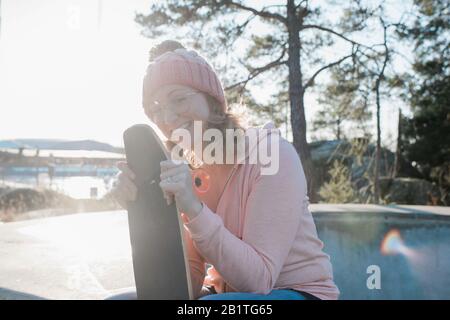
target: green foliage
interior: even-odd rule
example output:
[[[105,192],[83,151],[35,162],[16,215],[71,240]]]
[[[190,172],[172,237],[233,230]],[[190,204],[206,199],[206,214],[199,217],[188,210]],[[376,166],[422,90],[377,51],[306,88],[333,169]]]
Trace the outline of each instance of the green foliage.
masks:
[[[369,109],[368,97],[362,89],[362,76],[356,72],[356,66],[348,64],[339,69],[333,69],[331,73],[331,82],[326,86],[324,91],[318,100],[321,106],[321,110],[317,113],[313,123],[313,130],[316,131],[326,129],[331,129],[335,138],[339,140],[348,136],[344,126],[351,127],[351,135],[360,134],[367,135],[367,124],[372,115]],[[361,131],[356,133],[355,127]]]
[[[323,200],[327,203],[347,203],[354,202],[356,198],[354,190],[351,181],[350,172],[343,162],[338,160],[333,161],[333,165],[329,171],[330,179],[328,182],[324,183],[320,189],[319,194]]]
[[[306,110],[310,109],[305,94],[316,88],[321,89],[322,77],[331,71],[336,75],[321,97],[326,108],[320,112],[313,129],[332,127],[337,137],[341,138],[342,127],[347,126],[360,129],[357,135],[367,136],[364,123],[371,117],[368,106],[376,100],[379,109],[380,94],[385,95],[388,74],[384,72],[388,58],[385,32],[383,33],[385,42],[380,44],[376,36],[359,37],[364,33],[380,32],[379,23],[386,30],[383,20],[384,0],[362,1],[329,0],[325,2],[288,0],[275,3],[235,0],[212,0],[186,1],[170,0],[153,4],[148,14],[136,14],[136,20],[143,28],[143,34],[150,38],[156,38],[164,35],[181,40],[187,45],[199,48],[211,60],[221,76],[228,97],[246,103],[254,120],[273,120],[278,126],[290,118],[293,143],[302,160],[310,190],[316,190],[313,181],[314,171],[307,142]],[[253,96],[249,86],[258,86],[265,90],[276,91],[266,102]],[[315,194],[310,194],[311,201],[315,202]],[[286,104],[291,109],[287,113]]]
[[[239,95],[248,106],[254,119],[258,118],[262,121],[271,120],[278,124],[286,122],[286,97],[289,97],[288,72],[287,63],[288,59],[289,37],[287,30],[287,10],[286,1],[271,5],[246,1],[210,0],[169,0],[151,5],[149,12],[136,14],[135,21],[142,26],[142,34],[155,40],[164,36],[180,40],[187,45],[200,49],[211,60],[221,76],[227,95],[236,101]],[[373,13],[358,1],[350,3],[345,1],[341,3],[328,2],[323,7],[339,9],[339,18],[334,22],[328,21],[318,3],[305,1],[297,5],[297,13],[300,23],[309,27],[300,30],[301,45],[300,54],[302,85],[314,86],[317,82],[315,73],[335,61],[337,57],[330,58],[325,51],[336,42],[344,41],[340,34],[350,38],[352,33],[366,28],[365,21]],[[268,86],[280,89],[272,95],[269,101],[262,101],[251,95],[247,84],[255,86]],[[289,113],[305,112],[294,107]],[[300,91],[303,97],[306,88]],[[353,43],[347,42],[347,46],[351,47]]]
[[[408,160],[416,163],[419,170],[428,178],[432,178],[431,171],[446,171],[450,163],[450,32],[450,5],[447,1],[433,0],[415,0],[419,13],[412,24],[401,29],[399,33],[404,39],[412,41],[415,45],[415,59],[412,72],[407,79],[408,89],[406,97],[411,106],[413,113],[412,118],[403,120],[404,132],[404,153]]]

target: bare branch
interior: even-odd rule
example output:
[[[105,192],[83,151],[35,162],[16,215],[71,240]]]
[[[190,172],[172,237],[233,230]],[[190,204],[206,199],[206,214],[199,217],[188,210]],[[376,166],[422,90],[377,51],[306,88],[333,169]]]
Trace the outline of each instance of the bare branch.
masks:
[[[384,58],[382,68],[379,74],[379,76],[377,80],[378,81],[377,86],[377,91],[379,88],[379,82],[384,78],[384,74],[386,67],[387,64],[389,60],[390,56],[389,48],[387,44],[387,29],[390,27],[386,25],[386,24],[382,18],[380,18],[380,22],[382,25],[384,31],[383,34],[383,42],[385,50]]]
[[[304,86],[304,90],[313,85],[316,77],[323,71],[332,67],[338,65],[347,59],[348,59],[354,56],[356,52],[352,51],[352,53],[348,55],[343,57],[340,59],[322,67],[316,71],[306,83]]]
[[[362,46],[366,47],[364,45],[357,42],[351,39],[350,39],[344,35],[329,28],[317,25],[303,25],[300,27],[300,31],[307,29],[316,29],[331,33],[354,45]]]
[[[248,25],[256,16],[255,14],[252,14],[245,22],[240,25],[238,25],[235,29],[240,31],[238,32],[242,34],[244,30]]]
[[[407,56],[402,52],[392,48],[390,50],[392,53],[401,57],[411,66],[415,63],[410,59],[411,58]]]
[[[261,67],[255,68],[251,71],[246,79],[233,84],[225,88],[225,92],[239,86],[243,85],[240,90],[241,94],[242,93],[249,81],[250,81],[259,75],[277,66],[284,65],[282,64],[287,64],[288,60],[282,60],[284,57],[286,53],[286,46],[283,46],[283,51],[279,58]]]
[[[264,72],[267,71],[272,68],[278,66],[285,64],[287,64],[288,60],[283,60],[281,61],[274,61],[262,67],[258,68],[255,69],[254,72],[250,73],[247,79],[238,82],[225,88],[224,91],[230,90],[236,87],[243,85],[241,89],[240,88],[241,93],[245,88],[249,81],[253,79]]]
[[[380,17],[380,22],[383,28],[383,41],[385,49],[383,64],[381,69],[378,75],[375,84],[376,100],[377,114],[376,112],[377,126],[377,142],[376,149],[375,172],[375,185],[374,192],[375,202],[378,203],[379,201],[379,169],[380,165],[381,143],[381,136],[380,113],[381,108],[380,93],[380,86],[385,77],[384,73],[385,73],[386,66],[389,60],[389,49],[387,43],[387,31],[388,27],[382,17]]]
[[[307,0],[301,0],[299,4],[295,6],[295,10],[296,10],[302,6],[303,4],[307,4],[303,7],[308,7],[309,5],[309,1]]]
[[[262,10],[259,11],[251,7],[246,6],[240,3],[239,3],[232,1],[224,1],[225,4],[230,6],[234,6],[240,9],[248,11],[253,13],[254,14],[264,18],[272,19],[277,20],[281,22],[286,25],[287,23],[287,19],[281,15],[279,14],[266,11]]]
[[[264,7],[263,9],[266,9],[274,7],[276,8],[280,8],[280,7],[284,8],[287,6],[284,4],[280,4],[282,5],[269,5]]]

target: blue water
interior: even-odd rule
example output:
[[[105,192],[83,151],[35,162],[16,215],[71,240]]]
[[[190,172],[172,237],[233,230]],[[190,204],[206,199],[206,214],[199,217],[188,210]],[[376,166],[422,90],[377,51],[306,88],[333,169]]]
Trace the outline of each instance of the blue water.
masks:
[[[50,176],[48,167],[12,167],[0,169],[0,181],[18,186],[22,186],[34,188],[39,187],[51,189],[60,192],[77,199],[102,198],[111,188],[118,170],[116,167],[98,167],[87,165],[83,166],[55,166],[52,179]]]
[[[56,176],[111,176],[117,174],[118,170],[116,167],[97,167],[92,165],[74,166],[55,166],[53,175]],[[13,166],[3,168],[3,175],[8,176],[23,175],[34,176],[41,173],[49,173],[49,166],[35,167],[27,167]]]

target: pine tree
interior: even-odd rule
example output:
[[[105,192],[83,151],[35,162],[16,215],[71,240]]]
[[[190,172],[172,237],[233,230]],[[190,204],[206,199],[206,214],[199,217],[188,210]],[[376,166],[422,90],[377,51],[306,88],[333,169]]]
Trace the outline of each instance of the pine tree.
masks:
[[[215,68],[228,77],[224,80],[227,91],[237,90],[242,92],[248,88],[249,82],[254,85],[267,84],[281,88],[287,93],[290,106],[290,120],[294,146],[300,155],[307,178],[310,200],[315,202],[312,160],[306,137],[307,129],[305,114],[305,93],[311,90],[320,76],[327,71],[357,56],[366,54],[371,48],[353,39],[351,35],[366,28],[368,18],[372,15],[372,11],[363,6],[361,1],[329,1],[326,5],[340,11],[340,19],[336,22],[330,22],[322,12],[322,7],[317,2],[288,0],[269,5],[259,2],[223,0],[171,0],[152,4],[149,14],[136,14],[136,21],[143,26],[143,34],[151,38],[161,37],[175,30],[178,39],[193,39],[192,47],[199,48],[216,62]],[[339,41],[346,51],[329,59],[323,51]],[[274,108],[282,108],[283,104],[274,102],[266,111],[273,112]],[[263,28],[266,32],[257,32]],[[246,49],[240,50],[243,45]]]
[[[318,101],[322,108],[316,114],[313,124],[314,131],[325,130],[331,130],[335,138],[339,140],[348,137],[346,133],[345,127],[351,126],[352,130],[351,134],[353,138],[362,131],[364,136],[367,131],[367,123],[371,118],[372,115],[369,109],[369,105],[367,95],[362,94],[361,82],[363,81],[361,73],[357,71],[358,66],[353,64],[345,64],[339,69],[334,69],[331,73],[331,82],[326,86],[324,91],[320,96]]]
[[[413,64],[413,73],[405,76],[408,89],[406,100],[410,103],[413,114],[412,118],[404,119],[403,138],[404,155],[409,161],[413,162],[426,178],[436,181],[439,185],[443,194],[441,201],[449,206],[450,196],[450,70],[450,2],[443,0],[414,0],[418,13],[412,24],[403,28],[399,33],[403,39],[413,42],[415,47],[415,60]]]

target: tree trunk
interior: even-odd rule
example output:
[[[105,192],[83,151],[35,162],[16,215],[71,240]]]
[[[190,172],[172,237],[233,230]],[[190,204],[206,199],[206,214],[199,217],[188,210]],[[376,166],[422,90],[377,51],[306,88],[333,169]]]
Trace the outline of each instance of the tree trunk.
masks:
[[[340,116],[338,116],[337,121],[337,140],[340,140],[341,138],[341,121]]]
[[[306,176],[308,187],[308,195],[311,202],[316,202],[314,190],[314,174],[310,151],[306,138],[306,123],[304,105],[304,93],[303,80],[300,59],[300,53],[301,47],[299,31],[300,31],[300,22],[296,13],[295,0],[288,0],[287,7],[287,15],[289,42],[289,56],[288,60],[289,76],[289,95],[291,107],[291,122],[293,137],[293,144],[301,159],[304,171]]]
[[[375,83],[376,97],[376,105],[377,135],[376,155],[375,162],[375,170],[374,193],[374,200],[375,204],[379,204],[380,197],[379,178],[380,159],[381,153],[381,137],[380,114],[381,107],[380,96],[380,88],[381,82],[384,78],[385,69],[389,59],[389,52],[387,44],[387,27],[383,19],[381,17],[380,21],[383,27],[384,40],[383,44],[385,51],[383,64],[380,73],[379,73]]]
[[[399,109],[398,126],[397,139],[397,143],[395,156],[394,165],[392,172],[391,178],[396,178],[398,174],[399,170],[401,153],[402,147],[401,142],[402,144],[402,116],[401,109]]]
[[[381,75],[376,81],[376,112],[377,132],[376,155],[375,159],[374,188],[374,203],[379,205],[379,170],[380,166],[381,146],[381,138],[380,115],[380,108],[381,110],[380,101],[380,87]]]

